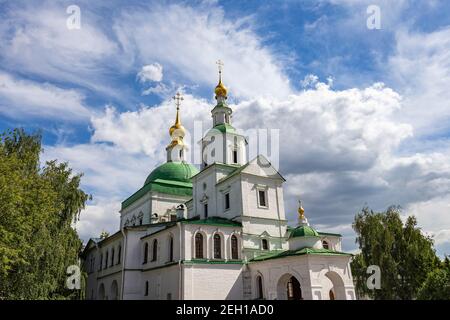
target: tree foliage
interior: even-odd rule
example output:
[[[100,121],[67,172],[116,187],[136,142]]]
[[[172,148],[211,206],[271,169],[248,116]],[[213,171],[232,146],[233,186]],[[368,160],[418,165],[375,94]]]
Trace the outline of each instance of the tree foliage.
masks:
[[[444,261],[439,267],[432,271],[428,274],[426,279],[419,291],[418,295],[418,299],[425,300],[450,300],[450,260],[447,256]]]
[[[414,216],[408,217],[404,223],[400,219],[400,207],[390,207],[384,212],[376,213],[366,208],[356,215],[353,226],[357,236],[356,242],[361,250],[352,263],[352,272],[356,280],[356,289],[359,295],[377,299],[415,299],[428,274],[440,263],[433,247],[433,241],[430,237],[423,235],[417,226],[417,222]],[[371,265],[378,265],[381,270],[381,289],[368,290],[366,283],[368,276],[366,268]]]
[[[41,134],[27,134],[22,128],[0,134],[0,299],[57,299],[73,297],[74,293],[65,289],[66,269],[69,265],[78,264],[78,257],[82,244],[73,226],[90,195],[79,189],[81,174],[74,174],[67,163],[48,162],[41,167],[39,160],[41,152]]]

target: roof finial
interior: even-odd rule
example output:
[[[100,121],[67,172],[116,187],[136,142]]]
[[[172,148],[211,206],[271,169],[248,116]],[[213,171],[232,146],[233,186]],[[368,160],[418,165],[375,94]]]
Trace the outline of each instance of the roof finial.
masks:
[[[224,64],[222,60],[218,59],[220,60],[216,61],[217,66],[218,64],[219,78],[219,83],[221,83],[221,75]]]
[[[182,93],[177,92],[175,96],[172,97],[175,102],[177,112],[176,113],[176,118],[175,123],[171,128],[170,126],[169,132],[172,137],[172,135],[176,129],[177,130],[180,131],[179,134],[181,138],[184,136],[184,128],[181,124],[179,113],[179,108],[181,104],[181,101],[185,100],[181,94]]]
[[[298,217],[299,225],[309,225],[306,217],[305,216],[305,211],[303,207],[302,206],[302,201],[300,200],[297,202],[299,203],[298,208]]]
[[[224,64],[222,60],[219,59],[216,63],[218,67],[219,73],[219,82],[215,89],[216,99],[217,99],[220,97],[227,98],[227,91],[226,87],[222,84],[222,72]]]

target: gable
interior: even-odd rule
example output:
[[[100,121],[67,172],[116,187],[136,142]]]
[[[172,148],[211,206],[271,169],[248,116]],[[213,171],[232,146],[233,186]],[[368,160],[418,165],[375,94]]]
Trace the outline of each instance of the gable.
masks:
[[[244,173],[268,178],[281,180],[286,181],[277,170],[273,166],[267,158],[262,155],[258,155],[255,159],[251,160],[240,172]]]

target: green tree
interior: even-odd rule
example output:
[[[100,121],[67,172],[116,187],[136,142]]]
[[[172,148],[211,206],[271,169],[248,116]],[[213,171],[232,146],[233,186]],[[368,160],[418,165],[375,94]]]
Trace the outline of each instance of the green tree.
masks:
[[[42,166],[39,161],[42,150],[40,134],[27,134],[22,128],[0,134],[0,299],[57,299],[72,298],[79,294],[65,289],[66,270],[69,265],[78,264],[78,257],[82,244],[73,226],[85,204],[90,197],[79,188],[81,174],[73,174],[67,163],[48,162]]]
[[[426,279],[419,291],[418,295],[418,299],[423,300],[450,300],[450,261],[447,256],[444,261],[439,268],[437,268],[429,273],[428,274]]]
[[[424,282],[427,276],[439,263],[433,247],[433,240],[423,234],[417,226],[417,222],[414,216],[408,217],[404,224],[400,217],[400,207],[389,207],[385,212],[376,213],[366,207],[355,216],[353,227],[357,235],[356,241],[361,251],[354,259],[352,263],[352,271],[356,281],[356,290],[360,296],[364,295],[374,299],[413,299],[417,297],[418,291]],[[369,290],[366,283],[368,276],[367,267],[371,265],[376,265],[380,267],[381,273],[381,289]]]

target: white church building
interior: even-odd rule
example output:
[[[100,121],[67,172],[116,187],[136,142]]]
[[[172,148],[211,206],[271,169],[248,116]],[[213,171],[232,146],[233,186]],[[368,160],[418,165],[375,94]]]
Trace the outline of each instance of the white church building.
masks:
[[[355,293],[350,265],[351,255],[341,251],[341,235],[317,231],[309,225],[300,203],[297,227],[288,227],[284,208],[283,187],[285,180],[263,155],[247,161],[247,138],[237,133],[231,122],[232,109],[227,104],[227,88],[223,85],[219,69],[219,83],[215,89],[217,104],[212,110],[213,125],[201,141],[203,163],[199,169],[185,161],[186,146],[183,140],[185,132],[180,119],[180,94],[176,96],[177,111],[175,123],[170,129],[171,143],[166,147],[167,162],[159,166],[150,173],[141,188],[122,202],[120,213],[120,230],[108,237],[90,239],[82,254],[83,268],[87,274],[85,299],[240,299],[319,300],[326,299],[355,300]]]

